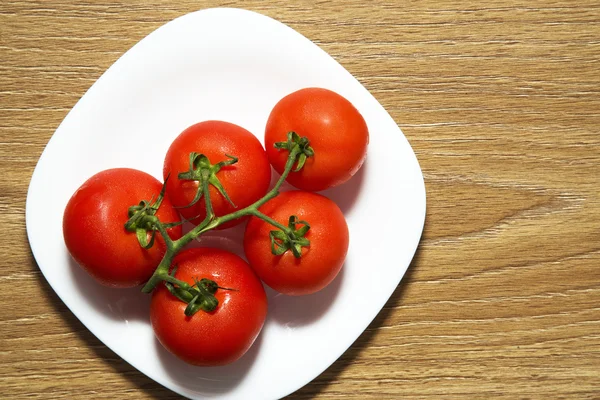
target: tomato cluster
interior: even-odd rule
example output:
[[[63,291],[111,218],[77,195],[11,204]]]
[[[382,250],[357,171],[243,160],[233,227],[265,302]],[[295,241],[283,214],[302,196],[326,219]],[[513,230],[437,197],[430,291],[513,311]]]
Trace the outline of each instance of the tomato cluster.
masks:
[[[358,110],[345,98],[327,89],[307,88],[289,94],[274,106],[266,124],[265,137],[266,150],[252,133],[230,122],[204,120],[185,129],[172,143],[165,156],[163,167],[163,183],[146,173],[135,169],[118,168],[102,171],[88,179],[73,195],[67,204],[63,218],[63,231],[66,247],[77,263],[101,284],[116,287],[143,286],[142,291],[152,293],[150,319],[156,336],[165,348],[188,363],[207,366],[228,364],[240,358],[251,346],[263,327],[267,313],[267,299],[262,282],[285,295],[307,295],[323,289],[336,277],[343,265],[349,245],[349,231],[343,213],[332,200],[314,192],[342,184],[356,173],[365,159],[369,136],[367,125]],[[243,242],[246,261],[239,256],[217,248],[192,248],[186,245],[208,230],[228,228],[247,221]],[[279,192],[285,179],[299,190]],[[272,166],[281,176],[270,189]],[[183,221],[190,221],[194,227],[184,233]]]

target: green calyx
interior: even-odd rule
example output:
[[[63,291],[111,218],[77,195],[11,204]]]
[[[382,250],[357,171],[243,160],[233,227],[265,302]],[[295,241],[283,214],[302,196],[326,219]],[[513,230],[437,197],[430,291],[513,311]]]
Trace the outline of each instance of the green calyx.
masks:
[[[296,258],[300,258],[301,256],[302,247],[307,247],[310,245],[310,241],[305,237],[311,226],[305,221],[299,221],[297,217],[298,216],[290,215],[287,229],[275,230],[270,232],[271,252],[277,256],[283,254],[290,249]]]
[[[314,156],[314,151],[310,145],[308,138],[304,137],[300,137],[296,132],[290,131],[287,135],[287,140],[284,142],[278,142],[274,143],[274,147],[280,150],[284,149],[290,151],[296,146],[300,147],[299,148],[299,152],[296,167],[292,172],[297,172],[302,169],[308,157]]]
[[[178,174],[179,180],[189,180],[199,182],[197,191],[192,202],[184,207],[190,207],[197,203],[205,193],[204,193],[209,184],[215,187],[222,196],[234,207],[236,207],[224,189],[216,174],[224,167],[236,164],[239,158],[225,154],[228,160],[222,161],[216,164],[212,165],[206,155],[192,152],[189,157],[189,170]]]
[[[175,268],[172,273],[165,281],[165,285],[169,292],[183,302],[188,303],[184,312],[186,316],[190,317],[199,311],[212,312],[217,308],[219,302],[215,296],[218,289],[227,290],[236,290],[234,289],[220,287],[215,281],[205,278],[198,280],[194,278],[194,284],[191,286],[174,278]]]
[[[131,232],[135,232],[139,243],[144,249],[148,249],[153,246],[156,234],[158,219],[155,215],[159,208],[164,198],[166,187],[166,182],[162,188],[160,193],[155,202],[143,200],[137,205],[129,207],[128,212],[129,219],[125,224],[125,229]],[[151,232],[150,239],[148,239],[148,233]]]

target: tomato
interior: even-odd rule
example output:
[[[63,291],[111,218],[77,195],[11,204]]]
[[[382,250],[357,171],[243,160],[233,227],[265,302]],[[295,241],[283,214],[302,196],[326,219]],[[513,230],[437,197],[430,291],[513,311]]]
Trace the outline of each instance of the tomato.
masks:
[[[339,185],[349,180],[360,168],[365,160],[369,138],[369,133],[365,120],[359,112],[347,99],[332,91],[321,88],[305,88],[287,95],[274,106],[268,119],[265,131],[265,145],[269,161],[280,175],[284,170],[289,152],[275,148],[274,143],[286,141],[288,132],[294,131],[301,137],[307,137],[314,152],[314,156],[308,158],[303,168],[299,172],[290,172],[287,181],[301,190],[318,191]]]
[[[176,268],[175,277],[191,285],[196,280],[207,278],[217,283],[220,287],[229,289],[218,289],[214,295],[218,301],[217,308],[210,312],[200,310],[189,317],[184,314],[187,304],[177,298],[162,284],[153,291],[150,309],[152,327],[160,343],[173,354],[190,364],[204,366],[224,365],[236,361],[250,348],[263,327],[267,311],[267,298],[262,284],[250,267],[241,257],[227,251],[213,248],[192,248],[183,251],[176,256],[173,263]]]
[[[301,249],[301,258],[296,258],[290,249],[278,257],[271,252],[270,232],[278,229],[258,217],[252,217],[248,223],[244,236],[244,251],[251,266],[260,278],[269,286],[279,292],[290,295],[302,295],[314,293],[324,288],[336,277],[343,265],[347,253],[349,242],[348,226],[342,212],[334,202],[319,194],[301,191],[291,191],[282,193],[262,206],[259,211],[287,227],[289,217],[293,215],[308,223],[310,228],[304,237],[310,241],[310,245]]]
[[[139,285],[147,281],[153,273],[166,251],[166,246],[160,234],[156,233],[154,245],[147,250],[141,247],[135,232],[131,232],[125,229],[125,223],[129,220],[128,208],[138,204],[143,200],[156,200],[163,185],[156,179],[147,173],[133,169],[119,168],[103,171],[91,177],[73,194],[66,207],[63,218],[63,233],[66,247],[77,263],[93,277],[104,285],[116,287],[131,287]],[[169,199],[165,197],[155,215],[164,223],[176,222],[180,221],[178,213],[172,206]],[[171,239],[178,239],[182,234],[181,225],[168,229]]]
[[[195,224],[199,223],[206,217],[205,201],[204,197],[198,200],[193,206],[187,207],[195,198],[199,185],[198,181],[178,179],[178,174],[190,170],[190,153],[194,152],[206,155],[212,165],[230,160],[227,155],[237,157],[238,161],[234,164],[224,167],[215,174],[235,206],[231,205],[215,186],[210,185],[209,190],[214,212],[218,216],[227,214],[251,204],[259,199],[267,192],[271,177],[271,168],[264,149],[258,139],[246,129],[231,123],[220,121],[204,121],[188,127],[173,141],[165,157],[163,173],[165,179],[170,175],[167,184],[168,196],[184,218]],[[240,223],[241,219],[224,224],[219,228],[226,228]]]

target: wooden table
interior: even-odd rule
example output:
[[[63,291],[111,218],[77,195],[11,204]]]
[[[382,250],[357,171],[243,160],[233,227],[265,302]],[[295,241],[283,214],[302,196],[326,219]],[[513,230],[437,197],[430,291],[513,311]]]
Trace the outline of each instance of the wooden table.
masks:
[[[323,374],[290,398],[598,398],[600,389],[600,3],[591,0],[569,1],[508,0],[495,2],[434,0],[412,1],[249,1],[222,2],[228,6],[246,7],[276,18],[313,40],[356,76],[390,113],[404,131],[419,159],[426,180],[428,209],[424,236],[409,272],[378,317],[348,351]],[[94,81],[132,45],[165,22],[198,8],[221,5],[215,1],[3,1],[0,7],[0,223],[6,235],[0,245],[0,398],[91,399],[179,398],[141,374],[110,351],[75,318],[46,283],[31,254],[25,232],[25,201],[30,177],[43,148],[63,118]]]

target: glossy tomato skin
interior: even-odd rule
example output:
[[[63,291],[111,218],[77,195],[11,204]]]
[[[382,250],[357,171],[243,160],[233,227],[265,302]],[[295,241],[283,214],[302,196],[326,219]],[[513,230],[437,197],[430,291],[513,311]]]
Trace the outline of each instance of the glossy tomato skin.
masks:
[[[248,223],[244,237],[244,250],[249,263],[263,282],[278,292],[289,295],[304,295],[314,293],[329,285],[338,274],[342,267],[347,253],[349,242],[349,233],[347,224],[342,212],[334,202],[322,195],[303,191],[292,191],[283,193],[261,207],[260,211],[287,227],[289,215],[296,215],[299,219],[309,223],[310,229],[305,237],[310,240],[310,246],[302,248],[301,258],[296,258],[289,250],[277,257],[271,253],[269,233],[277,228],[256,217],[252,217]]]
[[[271,168],[265,151],[258,139],[250,132],[243,128],[234,124],[222,121],[205,121],[193,125],[184,130],[172,143],[165,157],[163,173],[165,179],[170,175],[167,184],[167,192],[173,204],[177,207],[182,217],[196,224],[200,223],[206,215],[205,202],[204,197],[191,207],[185,207],[193,201],[198,187],[198,182],[178,179],[178,173],[189,171],[189,154],[193,152],[206,155],[213,165],[228,159],[227,154],[238,158],[238,162],[230,166],[223,167],[216,175],[236,207],[231,206],[212,184],[209,189],[214,212],[218,216],[224,215],[245,207],[259,199],[267,192],[271,177]],[[236,220],[220,226],[220,228],[227,228],[239,223],[243,220]]]
[[[141,247],[134,232],[127,231],[124,226],[128,219],[128,208],[144,200],[155,200],[161,191],[162,185],[159,181],[147,173],[133,169],[117,168],[100,172],[90,178],[73,194],[66,207],[63,218],[63,235],[67,249],[78,264],[100,283],[111,287],[132,287],[142,284],[148,280],[160,262],[166,250],[164,240],[157,233],[154,246],[147,250]],[[176,222],[180,220],[177,212],[172,206],[168,198],[164,198],[156,215],[163,223]],[[167,230],[172,239],[178,239],[182,234],[181,226]]]
[[[162,283],[152,294],[150,313],[152,326],[159,341],[167,350],[188,363],[200,366],[211,366],[224,365],[234,362],[244,355],[254,342],[263,327],[267,311],[267,298],[262,284],[250,267],[241,257],[227,251],[213,248],[191,248],[178,254],[172,264],[177,266],[175,277],[191,284],[197,279],[207,278],[212,280],[222,287],[231,288],[236,290],[218,289],[215,295],[219,303],[216,309],[211,312],[199,311],[189,317],[185,316],[184,311],[187,305],[171,294]]]
[[[278,174],[283,172],[289,151],[274,148],[274,142],[285,142],[289,131],[293,131],[302,137],[307,137],[315,153],[313,157],[309,157],[304,167],[298,172],[291,172],[286,180],[299,189],[311,191],[318,191],[339,185],[349,180],[360,168],[365,160],[369,138],[369,133],[365,120],[359,112],[347,99],[332,91],[321,88],[305,88],[287,95],[276,104],[269,116],[265,131],[265,146],[269,160]]]

